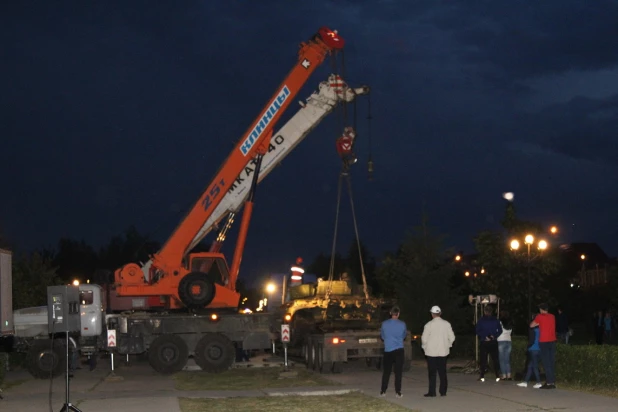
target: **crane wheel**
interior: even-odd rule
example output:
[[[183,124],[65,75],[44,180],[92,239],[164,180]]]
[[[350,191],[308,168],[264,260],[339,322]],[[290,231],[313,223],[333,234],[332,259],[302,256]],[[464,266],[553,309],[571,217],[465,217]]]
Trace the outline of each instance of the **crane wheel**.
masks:
[[[180,282],[178,288],[178,296],[186,307],[193,309],[203,308],[211,303],[215,296],[216,290],[214,282],[208,278],[206,274],[198,272],[192,272],[183,277]]]
[[[32,376],[39,379],[47,379],[58,376],[64,372],[66,361],[66,353],[65,346],[58,340],[41,339],[39,340],[34,340],[30,348],[27,353],[26,362],[27,369]]]
[[[204,371],[214,373],[220,373],[229,369],[232,365],[235,359],[235,348],[232,342],[226,336],[215,333],[210,333],[201,338],[196,346],[194,356],[196,364]]]
[[[171,374],[182,370],[186,365],[188,358],[188,349],[186,344],[183,339],[176,335],[160,335],[152,342],[148,351],[148,357],[149,363],[154,370],[163,374]]]

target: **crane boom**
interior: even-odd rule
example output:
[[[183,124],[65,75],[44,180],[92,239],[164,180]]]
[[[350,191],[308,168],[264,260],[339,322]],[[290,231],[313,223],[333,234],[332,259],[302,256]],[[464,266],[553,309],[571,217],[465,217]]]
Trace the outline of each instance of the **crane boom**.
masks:
[[[321,82],[318,89],[312,93],[305,103],[300,102],[301,108],[279,131],[275,132],[269,146],[269,150],[264,155],[258,177],[259,183],[329,114],[334,110],[339,102],[352,102],[357,95],[364,95],[369,93],[369,87],[365,86],[353,89],[348,86],[338,75],[331,74],[326,81]],[[246,166],[215,210],[202,227],[190,245],[189,250],[193,249],[227,214],[238,212],[249,193],[251,181],[255,166],[252,162],[248,162]]]
[[[330,40],[335,39],[340,43],[335,43],[338,49],[343,47],[343,41],[333,32],[328,30],[324,38],[320,34],[301,46],[298,61],[258,116],[243,136],[217,173],[212,182],[155,257],[154,262],[163,268],[180,263],[186,253],[189,246],[206,220],[211,216],[225,194],[232,186],[249,160],[259,153],[263,154],[267,151],[274,126],[298,92],[318,66],[323,62],[327,54],[334,50]]]
[[[203,257],[213,262],[206,264],[203,259],[187,264],[184,260],[186,253],[201,229],[233,186],[248,162],[257,157],[259,165],[270,146],[273,128],[298,92],[318,66],[323,62],[327,55],[343,48],[344,42],[335,31],[322,27],[310,40],[301,44],[297,62],[255,120],[249,127],[216,174],[213,180],[159,251],[152,256],[149,272],[156,275],[145,281],[142,270],[137,264],[130,263],[114,271],[119,296],[148,296],[157,295],[169,297],[170,307],[177,307],[180,302],[190,301],[191,305],[197,307],[202,306],[204,302],[210,303],[215,296],[215,288],[218,296],[218,304],[230,307],[238,297],[234,285],[226,285],[228,277],[224,256],[213,254]],[[200,267],[217,270],[216,274],[198,272]],[[240,256],[235,256],[235,268],[239,263]],[[237,252],[243,250],[237,246]]]

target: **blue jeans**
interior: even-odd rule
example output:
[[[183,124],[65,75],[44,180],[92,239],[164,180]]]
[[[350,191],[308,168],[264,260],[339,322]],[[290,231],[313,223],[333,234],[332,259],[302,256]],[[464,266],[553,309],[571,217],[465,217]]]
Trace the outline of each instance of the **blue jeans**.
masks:
[[[531,377],[534,372],[537,384],[541,382],[539,370],[540,352],[541,351],[535,350],[533,351],[529,351],[529,361],[527,371],[524,381],[528,383]]]
[[[556,342],[543,342],[539,344],[540,348],[541,359],[545,370],[546,376],[546,384],[555,384],[555,360]]]
[[[500,370],[502,375],[511,376],[511,371],[510,358],[512,347],[512,341],[498,341],[499,356]]]

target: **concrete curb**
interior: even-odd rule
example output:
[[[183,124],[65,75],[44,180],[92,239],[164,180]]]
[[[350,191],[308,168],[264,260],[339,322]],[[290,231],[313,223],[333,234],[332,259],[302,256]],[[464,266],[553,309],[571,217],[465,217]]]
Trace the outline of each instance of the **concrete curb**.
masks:
[[[290,391],[280,392],[267,392],[267,396],[278,396],[282,397],[287,396],[321,396],[342,395],[355,392],[362,392],[358,389],[353,388],[351,389],[327,390],[318,390],[314,391],[308,390]]]

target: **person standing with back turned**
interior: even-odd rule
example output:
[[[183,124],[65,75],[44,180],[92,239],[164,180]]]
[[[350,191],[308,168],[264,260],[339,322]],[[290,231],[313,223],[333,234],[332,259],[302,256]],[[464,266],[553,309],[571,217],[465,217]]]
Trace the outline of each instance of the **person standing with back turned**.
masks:
[[[488,368],[488,354],[492,359],[497,383],[500,379],[499,371],[499,357],[497,337],[501,335],[503,331],[502,327],[497,318],[493,316],[493,309],[489,306],[485,306],[483,313],[485,314],[478,321],[476,327],[476,333],[480,342],[480,374],[479,381],[484,382],[485,380],[484,376]]]
[[[388,387],[391,371],[394,365],[396,397],[402,398],[401,388],[403,365],[405,356],[404,351],[404,343],[407,333],[407,328],[405,322],[399,320],[400,311],[399,307],[395,306],[390,310],[391,319],[386,320],[382,323],[381,330],[381,337],[384,342],[383,371],[380,396],[384,396]]]
[[[423,396],[428,397],[436,397],[436,372],[440,378],[440,385],[439,392],[441,396],[446,396],[447,392],[447,379],[446,368],[447,358],[453,343],[456,339],[450,323],[441,318],[441,309],[437,306],[433,306],[430,311],[432,318],[424,327],[421,339],[422,343],[422,347],[426,355],[428,367],[429,387],[428,393]]]
[[[545,303],[539,305],[540,312],[531,323],[529,327],[533,328],[537,326],[539,327],[539,342],[541,359],[546,375],[546,383],[539,389],[555,389],[555,364],[556,338],[556,329],[555,316],[549,313],[549,306]]]

